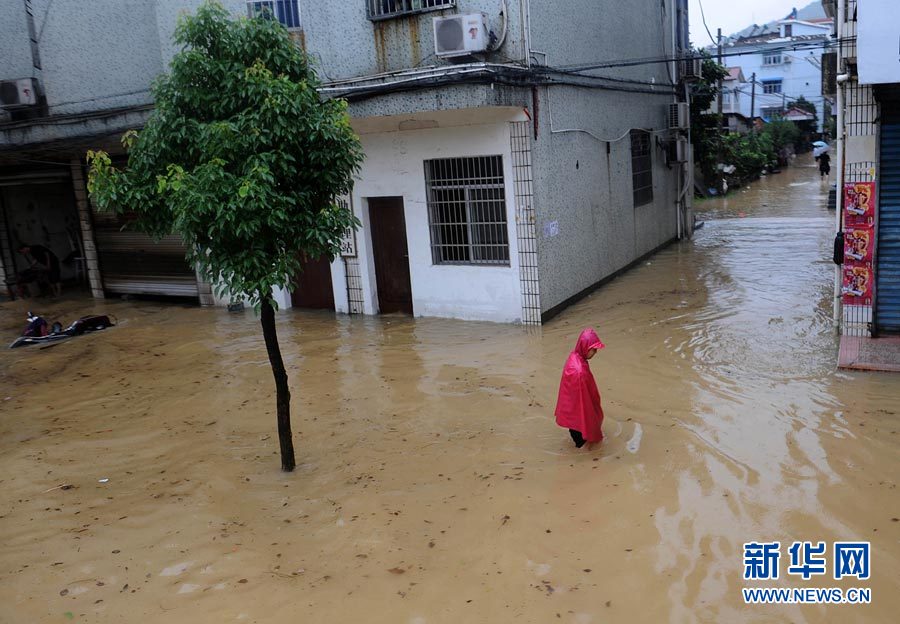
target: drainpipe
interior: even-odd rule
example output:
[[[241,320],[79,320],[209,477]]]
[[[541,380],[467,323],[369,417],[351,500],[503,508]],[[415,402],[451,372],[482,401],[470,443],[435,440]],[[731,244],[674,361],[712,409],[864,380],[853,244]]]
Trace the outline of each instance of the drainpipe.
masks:
[[[529,0],[520,0],[520,19],[522,35],[522,40],[524,49],[525,65],[527,68],[531,68],[531,51],[530,22],[530,5]]]
[[[836,138],[837,148],[836,203],[835,232],[841,231],[842,227],[843,195],[843,183],[845,166],[844,121],[844,89],[849,76],[843,74],[837,77],[836,94],[837,120]],[[842,265],[835,265],[834,282],[833,321],[838,332],[842,331],[841,322],[842,312],[841,301]],[[844,0],[836,0],[837,7],[836,30],[838,43],[844,35],[845,4]],[[837,64],[838,70],[842,68],[843,59],[841,55],[842,47],[839,42]]]
[[[684,190],[681,183],[685,182],[684,167],[680,163],[676,169],[677,173],[676,180],[676,199],[675,203],[676,215],[676,236],[678,240],[683,239],[687,230],[682,202]],[[676,40],[677,0],[671,0],[668,4],[667,12],[671,23],[670,33],[672,45],[672,52],[671,56],[673,60],[671,64],[670,74],[670,78],[673,83],[678,83],[678,41]],[[677,91],[673,96],[673,103],[678,103]]]

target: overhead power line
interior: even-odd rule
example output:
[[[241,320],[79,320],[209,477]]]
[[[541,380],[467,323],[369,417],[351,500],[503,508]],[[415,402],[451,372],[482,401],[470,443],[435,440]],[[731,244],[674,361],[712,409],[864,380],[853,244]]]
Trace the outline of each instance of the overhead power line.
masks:
[[[698,0],[701,12],[702,22],[707,33],[713,45],[718,45],[718,43],[711,33],[711,32],[708,26],[705,18],[705,14],[703,5],[702,0]]]

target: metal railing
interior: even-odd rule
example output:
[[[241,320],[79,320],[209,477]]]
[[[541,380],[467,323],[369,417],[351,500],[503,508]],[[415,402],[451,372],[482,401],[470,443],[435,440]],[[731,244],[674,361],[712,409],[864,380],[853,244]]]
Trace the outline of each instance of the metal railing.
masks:
[[[375,21],[425,12],[452,8],[456,7],[456,0],[366,0],[367,14],[368,19]]]
[[[433,261],[439,264],[509,265],[509,246],[502,156],[479,157],[434,159],[425,162],[425,171]]]
[[[262,17],[273,18],[289,29],[301,29],[301,23],[298,0],[248,0],[247,5],[248,18]]]

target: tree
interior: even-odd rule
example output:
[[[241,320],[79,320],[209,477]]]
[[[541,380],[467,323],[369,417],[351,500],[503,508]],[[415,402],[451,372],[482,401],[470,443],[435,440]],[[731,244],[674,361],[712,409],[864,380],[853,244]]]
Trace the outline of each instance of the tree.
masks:
[[[173,58],[169,74],[159,77],[152,88],[156,108],[142,131],[122,137],[129,156],[126,168],[115,169],[104,152],[89,152],[89,191],[99,209],[136,212],[136,227],[156,236],[179,233],[187,246],[187,260],[198,267],[219,292],[243,295],[257,308],[276,387],[277,421],[283,470],[292,471],[295,464],[290,422],[290,392],[276,332],[272,288],[287,287],[301,269],[300,255],[335,258],[341,236],[348,227],[358,227],[356,218],[334,200],[349,191],[363,156],[359,140],[350,127],[346,101],[321,99],[317,91],[318,80],[307,59],[276,21],[264,18],[232,20],[220,4],[209,0],[192,16],[182,16],[175,31],[175,41],[184,48]]]
[[[795,123],[800,132],[795,144],[795,148],[799,152],[809,149],[809,144],[815,137],[818,126],[818,115],[816,105],[803,97],[803,95],[790,103],[790,107],[805,111],[813,116],[813,120],[807,120],[796,122]]]
[[[691,141],[694,147],[695,161],[700,168],[705,178],[710,181],[716,177],[718,129],[718,116],[706,113],[717,99],[718,93],[718,81],[727,75],[727,70],[715,61],[704,50],[697,50],[694,54],[703,57],[701,79],[693,85],[691,93]]]
[[[817,112],[815,104],[811,102],[801,95],[800,97],[795,100],[791,102],[791,107],[803,110],[817,116]]]
[[[775,119],[766,124],[762,132],[765,135],[771,140],[772,147],[775,153],[778,154],[780,160],[785,161],[785,148],[795,145],[800,141],[801,133],[797,126],[792,122],[780,119]]]

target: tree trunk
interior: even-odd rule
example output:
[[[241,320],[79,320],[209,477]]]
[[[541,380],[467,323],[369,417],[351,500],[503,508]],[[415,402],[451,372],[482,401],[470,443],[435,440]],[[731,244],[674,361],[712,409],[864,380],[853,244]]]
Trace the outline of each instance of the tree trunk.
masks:
[[[283,471],[290,472],[295,469],[295,459],[290,421],[290,394],[287,376],[277,338],[274,310],[267,298],[263,295],[261,307],[261,322],[267,350],[276,385],[277,421]]]

